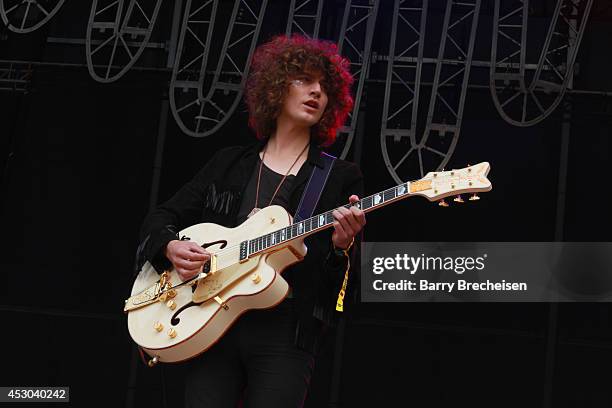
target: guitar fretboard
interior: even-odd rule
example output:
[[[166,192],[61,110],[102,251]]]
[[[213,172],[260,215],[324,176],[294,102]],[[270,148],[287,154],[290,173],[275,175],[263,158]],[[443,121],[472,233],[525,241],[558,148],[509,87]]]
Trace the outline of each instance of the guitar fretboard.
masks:
[[[253,239],[241,242],[240,247],[240,260],[243,260],[252,255],[283,243],[318,231],[332,226],[334,220],[333,209],[320,214],[294,223],[286,227],[258,237]],[[410,183],[407,182],[366,197],[355,203],[343,205],[346,209],[355,206],[367,212],[401,198],[409,193]]]

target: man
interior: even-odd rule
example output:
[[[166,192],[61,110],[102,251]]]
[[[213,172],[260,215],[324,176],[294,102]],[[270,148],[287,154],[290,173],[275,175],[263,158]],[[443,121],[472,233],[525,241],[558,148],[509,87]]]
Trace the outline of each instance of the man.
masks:
[[[337,130],[344,122],[353,103],[350,93],[352,78],[348,69],[348,61],[339,56],[335,44],[299,37],[288,38],[280,36],[261,46],[255,52],[245,92],[250,124],[260,142],[250,147],[231,147],[219,151],[190,182],[148,216],[141,231],[142,245],[137,257],[140,266],[148,259],[158,272],[174,267],[181,279],[186,280],[198,274],[210,257],[207,251],[194,242],[180,240],[176,231],[200,222],[211,222],[230,227],[238,225],[259,209],[271,205],[281,205],[294,216],[308,180],[315,166],[324,166],[320,148],[334,142]],[[235,407],[241,400],[244,407],[301,407],[305,398],[322,329],[334,321],[336,301],[342,304],[348,276],[348,255],[355,237],[366,223],[364,213],[355,207],[341,208],[347,201],[356,202],[363,189],[362,176],[356,165],[336,159],[320,197],[315,214],[335,208],[333,228],[308,237],[305,241],[309,251],[303,261],[285,270],[283,276],[291,287],[289,297],[274,309],[249,311],[237,321],[217,343],[199,357],[190,361],[186,385],[186,402],[188,407]]]

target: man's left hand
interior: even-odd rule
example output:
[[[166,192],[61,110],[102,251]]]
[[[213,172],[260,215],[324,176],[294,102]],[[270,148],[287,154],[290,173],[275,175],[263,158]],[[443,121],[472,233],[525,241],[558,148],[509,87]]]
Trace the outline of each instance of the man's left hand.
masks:
[[[333,215],[335,219],[333,223],[334,231],[332,235],[332,240],[334,247],[343,250],[348,248],[353,240],[356,234],[360,232],[363,227],[366,223],[365,214],[362,210],[352,205],[349,210],[348,208],[340,207],[333,211]],[[356,194],[349,197],[349,202],[352,204],[360,200]]]

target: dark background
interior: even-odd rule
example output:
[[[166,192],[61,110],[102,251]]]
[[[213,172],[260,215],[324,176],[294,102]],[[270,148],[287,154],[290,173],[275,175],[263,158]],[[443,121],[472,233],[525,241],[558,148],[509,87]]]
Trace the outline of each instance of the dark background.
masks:
[[[254,138],[246,126],[246,109],[243,103],[219,133],[203,139],[184,136],[170,115],[165,129],[158,128],[171,74],[165,67],[167,52],[150,48],[122,79],[106,85],[93,81],[86,68],[84,46],[51,43],[49,37],[84,38],[91,2],[68,2],[49,23],[31,34],[18,35],[0,26],[0,60],[47,62],[32,65],[26,92],[0,91],[0,142],[2,251],[0,257],[3,364],[1,385],[70,385],[73,406],[124,406],[134,399],[136,406],[177,406],[182,403],[181,366],[147,367],[133,361],[132,347],[121,306],[130,289],[138,229],[149,208],[158,134],[165,132],[158,203],[170,197],[219,147],[248,143]],[[333,383],[335,336],[330,339],[320,358],[307,402],[308,407],[327,406],[330,400],[345,406],[440,406],[455,405],[541,407],[545,396],[547,355],[553,369],[551,399],[554,407],[600,407],[612,405],[608,373],[612,363],[612,336],[609,304],[447,304],[360,304],[348,319],[340,341],[340,384]],[[494,108],[488,87],[469,88],[460,140],[448,168],[486,160],[493,164],[490,176],[495,188],[478,202],[443,209],[423,199],[411,199],[369,214],[364,239],[375,241],[611,241],[610,172],[607,161],[611,152],[612,108],[612,18],[608,2],[597,0],[579,52],[574,89],[593,92],[569,92],[560,107],[547,119],[533,127],[519,128],[504,122]],[[396,184],[385,168],[380,149],[380,121],[385,87],[374,66],[361,103],[364,119],[363,155],[350,158],[361,163],[368,194]],[[490,59],[492,2],[483,1],[474,59]],[[287,1],[271,0],[259,42],[285,29]],[[558,190],[563,111],[571,120],[566,194]],[[373,48],[378,54],[387,55],[391,1],[382,1]],[[327,2],[321,38],[336,39],[343,1]],[[165,2],[151,41],[168,41],[173,2]],[[534,1],[530,25],[546,24],[553,8],[551,1]],[[469,84],[487,85],[488,69],[474,68]],[[566,207],[561,232],[555,233],[559,194]],[[444,11],[443,2],[431,2],[430,17],[438,20]],[[439,36],[433,35],[426,53],[436,53]]]

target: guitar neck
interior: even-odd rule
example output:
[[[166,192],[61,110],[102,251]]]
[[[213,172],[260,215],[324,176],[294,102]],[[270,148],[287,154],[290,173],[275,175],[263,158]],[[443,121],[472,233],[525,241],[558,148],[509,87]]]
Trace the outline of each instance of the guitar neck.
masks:
[[[305,237],[328,228],[332,226],[334,221],[333,209],[325,212],[297,222],[279,230],[245,241],[240,244],[240,259],[243,260],[249,257],[266,251],[271,248]],[[419,180],[421,181],[406,182],[364,198],[357,202],[343,206],[348,209],[352,206],[362,209],[366,213],[413,195],[417,192],[422,190],[431,188],[431,182],[428,180]]]

